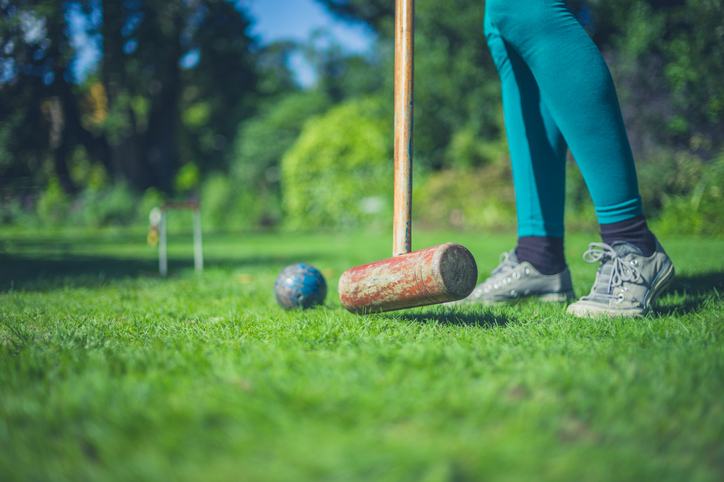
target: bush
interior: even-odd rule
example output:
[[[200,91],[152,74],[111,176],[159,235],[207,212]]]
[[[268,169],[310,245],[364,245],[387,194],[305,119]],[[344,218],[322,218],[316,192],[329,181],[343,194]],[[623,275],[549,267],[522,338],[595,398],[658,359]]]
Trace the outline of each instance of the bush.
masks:
[[[70,220],[75,224],[97,227],[107,225],[128,225],[137,219],[137,195],[129,189],[125,183],[118,183],[98,189],[90,188],[83,191],[74,202]]]
[[[299,138],[282,159],[281,177],[283,200],[287,225],[296,229],[307,229],[323,227],[348,227],[387,224],[391,221],[393,180],[392,125],[379,100],[371,98],[346,102],[332,109],[324,116],[308,120]]]
[[[0,225],[5,224],[9,224],[26,227],[35,227],[38,223],[32,208],[23,205],[21,200],[23,196],[22,195],[15,197],[6,196],[0,203]]]
[[[673,153],[669,151],[657,151],[656,157],[637,163],[639,187],[644,204],[644,211],[648,218],[654,219],[662,215],[666,208],[670,203],[670,197],[682,197],[687,198],[691,196],[699,183],[707,174],[708,169],[707,164],[698,157],[685,151]]]
[[[498,138],[488,139],[483,139],[474,129],[468,128],[464,128],[454,133],[446,152],[446,164],[455,168],[479,168],[494,163],[505,162],[508,158],[508,149],[506,140],[504,136]]]
[[[296,141],[307,119],[323,112],[329,107],[330,101],[323,93],[316,91],[290,94],[263,110],[261,114],[244,122],[239,128],[230,173],[242,197],[245,213],[250,213],[249,219],[251,223],[265,225],[279,223],[281,215],[281,195],[279,187],[281,159],[285,153]]]
[[[227,176],[222,175],[218,173],[213,173],[202,183],[201,206],[203,224],[207,227],[219,228],[228,226],[231,222],[233,216],[235,201],[230,181]]]
[[[656,224],[657,230],[663,234],[691,234],[724,235],[724,153],[715,162],[704,167],[693,189],[688,194],[674,195],[666,195],[663,202],[664,206],[662,213]]]
[[[413,198],[413,217],[424,226],[432,229],[451,228],[490,229],[513,229],[516,225],[514,192],[509,162],[496,162],[480,169],[449,169],[433,172],[426,176],[415,190]]]
[[[52,226],[56,226],[60,225],[65,221],[69,211],[70,204],[70,200],[68,196],[63,190],[57,177],[52,177],[49,182],[47,187],[39,196],[36,207],[36,214],[41,225]]]

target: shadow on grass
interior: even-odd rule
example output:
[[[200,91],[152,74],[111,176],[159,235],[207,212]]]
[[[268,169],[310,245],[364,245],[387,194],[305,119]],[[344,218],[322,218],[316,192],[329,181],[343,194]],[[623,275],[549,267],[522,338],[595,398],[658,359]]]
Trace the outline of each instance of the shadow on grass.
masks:
[[[675,295],[684,299],[683,302],[665,304],[660,302],[655,311],[658,315],[665,316],[676,314],[681,315],[698,311],[708,302],[713,298],[720,299],[724,291],[724,272],[713,272],[693,275],[676,275],[666,292]]]
[[[666,302],[662,300],[654,310],[655,316],[683,315],[700,311],[704,306],[714,300],[721,300],[724,295],[724,272],[711,272],[701,274],[677,275],[668,288],[666,293],[675,295],[679,299]],[[517,319],[508,312],[498,310],[468,311],[459,311],[454,307],[438,306],[416,313],[405,312],[397,316],[401,319],[419,323],[433,323],[488,328],[496,326],[506,326]]]
[[[480,312],[459,311],[454,308],[439,307],[430,309],[417,313],[405,313],[396,316],[396,318],[422,324],[433,323],[445,325],[466,326],[485,328],[489,328],[497,326],[503,327],[515,320],[508,315],[488,310]]]
[[[158,261],[153,259],[127,259],[108,256],[83,256],[64,253],[51,256],[31,256],[0,254],[0,292],[6,292],[10,290],[43,291],[63,286],[86,287],[96,286],[105,281],[132,278],[159,278]],[[292,257],[272,256],[251,256],[247,258],[225,259],[204,259],[204,268],[219,268],[227,270],[242,268],[293,264],[305,256],[297,254]],[[193,269],[193,260],[185,257],[177,259],[170,258],[168,262],[169,278],[173,278],[185,270]]]

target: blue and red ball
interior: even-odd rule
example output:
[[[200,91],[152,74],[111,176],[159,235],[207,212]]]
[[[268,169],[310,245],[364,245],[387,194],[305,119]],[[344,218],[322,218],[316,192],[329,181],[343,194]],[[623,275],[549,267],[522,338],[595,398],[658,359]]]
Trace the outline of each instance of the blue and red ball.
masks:
[[[304,263],[296,263],[285,268],[278,276],[274,284],[276,300],[281,307],[288,310],[299,308],[304,309],[323,304],[326,295],[327,289],[325,280],[321,272],[311,265]]]

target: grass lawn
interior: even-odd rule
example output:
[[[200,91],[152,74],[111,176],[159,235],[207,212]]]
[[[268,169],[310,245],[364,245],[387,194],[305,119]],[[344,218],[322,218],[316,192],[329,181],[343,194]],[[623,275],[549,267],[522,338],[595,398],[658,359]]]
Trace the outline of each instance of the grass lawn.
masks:
[[[190,233],[171,236],[169,279],[158,278],[156,252],[145,245],[143,230],[107,230],[99,232],[61,231],[40,236],[0,231],[0,481],[31,480],[230,480],[368,480],[379,481],[596,480],[717,481],[724,476],[724,239],[668,238],[661,239],[676,266],[678,276],[654,313],[641,320],[579,320],[565,314],[563,307],[528,304],[513,308],[439,306],[371,316],[355,316],[341,309],[335,286],[345,268],[390,256],[389,235],[208,233],[205,238],[206,269],[201,276],[193,272]],[[283,266],[300,261],[311,262],[324,272],[330,289],[324,308],[300,312],[283,312],[273,299],[273,281]],[[513,246],[513,234],[417,233],[414,249],[452,240],[466,245],[477,258],[481,278],[497,265],[498,255]],[[592,236],[572,235],[566,247],[578,295],[589,291],[596,268],[580,259]]]

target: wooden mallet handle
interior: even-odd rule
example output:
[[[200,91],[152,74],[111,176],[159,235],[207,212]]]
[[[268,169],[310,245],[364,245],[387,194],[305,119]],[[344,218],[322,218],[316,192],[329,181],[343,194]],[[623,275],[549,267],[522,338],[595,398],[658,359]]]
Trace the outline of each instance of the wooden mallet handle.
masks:
[[[394,212],[393,237],[393,257],[411,252],[412,167],[413,98],[414,52],[414,0],[396,0],[395,31],[395,93],[394,102],[395,116],[394,139]]]

